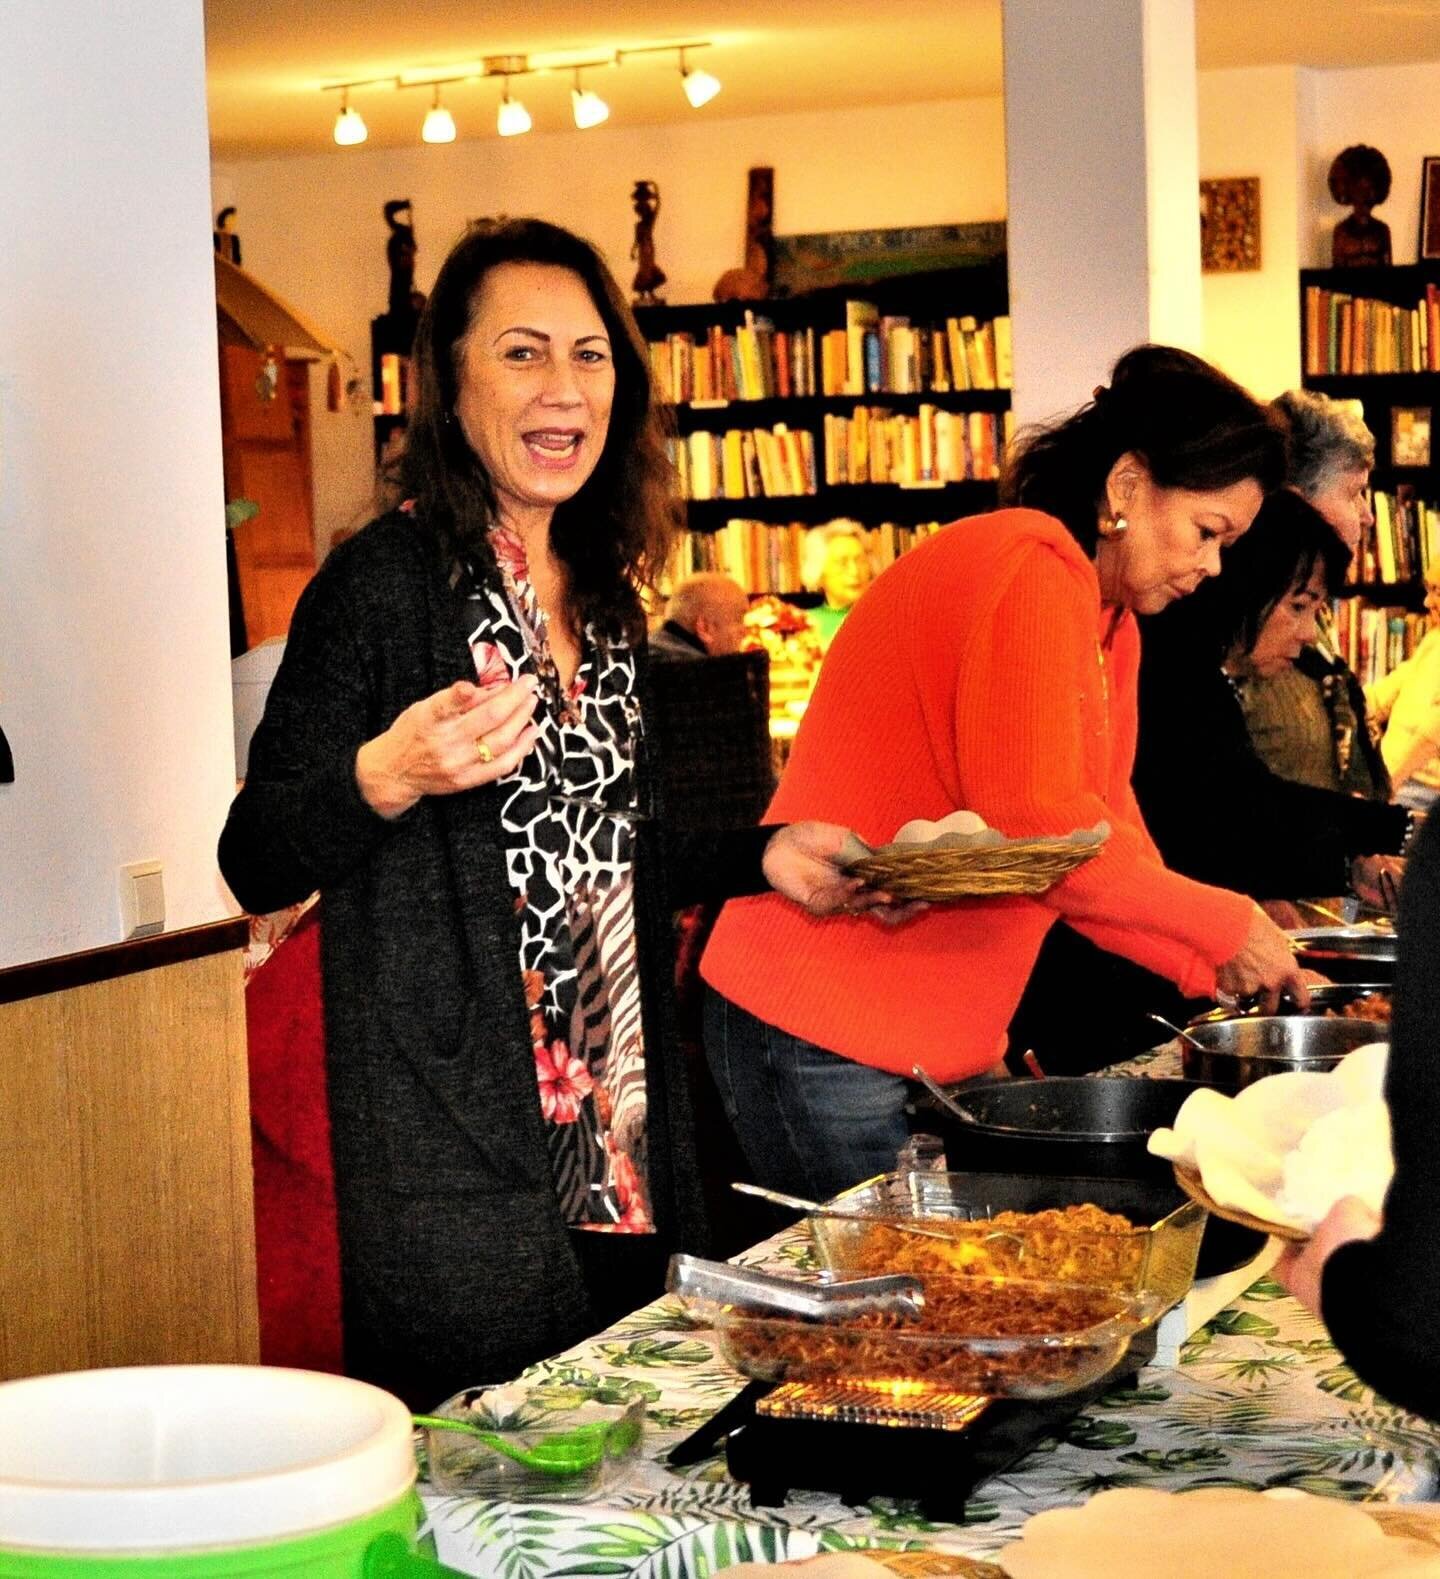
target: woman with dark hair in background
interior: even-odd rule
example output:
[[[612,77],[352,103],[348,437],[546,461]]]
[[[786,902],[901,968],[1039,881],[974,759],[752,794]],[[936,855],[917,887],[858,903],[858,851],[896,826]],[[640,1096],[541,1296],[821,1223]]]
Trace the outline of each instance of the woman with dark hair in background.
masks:
[[[1268,497],[1247,534],[1225,553],[1222,573],[1184,604],[1142,623],[1143,654],[1139,673],[1139,737],[1133,780],[1136,799],[1166,864],[1193,877],[1264,899],[1340,893],[1353,880],[1378,901],[1382,869],[1398,876],[1399,863],[1362,853],[1385,844],[1402,812],[1346,795],[1280,780],[1259,761],[1249,741],[1239,690],[1248,680],[1280,674],[1314,637],[1317,613],[1342,580],[1349,554],[1324,519],[1296,493],[1284,489]],[[1072,932],[1057,928],[1049,938],[1011,1031],[1011,1049],[1031,1048],[1049,1069],[1098,1067],[1162,1040],[1149,1012],[1173,1019],[1188,1014],[1187,994],[1152,972],[1106,955]],[[1077,1048],[1072,1006],[1082,991],[1094,1036]]]
[[[1252,397],[1197,357],[1162,347],[1141,347],[1123,356],[1091,405],[1022,442],[1003,487],[1010,509],[956,523],[905,554],[872,585],[835,636],[770,815],[816,815],[852,823],[867,841],[884,844],[904,822],[970,809],[1007,835],[1062,835],[1106,821],[1112,832],[1101,853],[1036,898],[1010,897],[938,905],[890,932],[837,919],[821,926],[763,897],[729,904],[705,955],[707,1056],[750,1163],[763,1183],[820,1197],[892,1165],[905,1136],[906,1077],[917,1062],[943,1082],[991,1068],[1047,928],[1062,915],[1099,942],[1168,975],[1190,993],[1304,990],[1286,939],[1249,899],[1180,877],[1163,866],[1130,791],[1139,644],[1134,615],[1160,611],[1219,571],[1221,548],[1243,537],[1265,493],[1283,478],[1282,436]]]
[[[539,220],[472,228],[442,266],[416,336],[419,399],[398,471],[404,503],[335,550],[304,593],[220,846],[221,868],[242,905],[265,912],[322,891],[321,946],[330,1115],[338,1211],[346,1368],[426,1407],[462,1385],[504,1379],[660,1291],[668,1251],[703,1243],[688,1101],[668,1004],[673,906],[773,887],[819,914],[878,903],[832,864],[846,830],[813,824],[693,837],[680,850],[661,845],[646,757],[641,591],[665,565],[675,506],[642,340],[612,276],[589,243]]]
[[[1366,700],[1360,684],[1338,652],[1327,606],[1318,612],[1316,640],[1306,646],[1298,661],[1273,675],[1250,678],[1242,689],[1242,701],[1255,754],[1280,778],[1384,801],[1390,797],[1391,781],[1368,725]],[[1361,416],[1347,404],[1307,390],[1293,390],[1271,403],[1288,430],[1289,486],[1305,498],[1330,525],[1352,559],[1359,555],[1365,531],[1375,523],[1367,493],[1375,443]]]

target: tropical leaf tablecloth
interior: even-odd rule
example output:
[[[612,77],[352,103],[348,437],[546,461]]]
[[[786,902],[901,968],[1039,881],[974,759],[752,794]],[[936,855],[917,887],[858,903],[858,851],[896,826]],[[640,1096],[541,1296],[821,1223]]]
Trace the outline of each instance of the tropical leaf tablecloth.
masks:
[[[1395,1501],[1435,1495],[1440,1438],[1431,1427],[1380,1399],[1343,1363],[1318,1320],[1264,1278],[1188,1340],[1176,1369],[1146,1368],[1133,1384],[1105,1395],[1011,1471],[980,1486],[959,1525],[928,1522],[913,1504],[884,1497],[854,1508],[825,1493],[793,1494],[784,1509],[752,1508],[745,1485],[729,1479],[722,1456],[679,1471],[664,1464],[665,1453],[736,1393],[744,1382],[717,1354],[713,1331],[692,1326],[674,1302],[663,1299],[638,1311],[598,1337],[535,1367],[521,1379],[531,1405],[553,1411],[557,1424],[581,1398],[621,1399],[641,1393],[650,1405],[644,1455],[623,1484],[591,1503],[503,1502],[425,1494],[440,1561],[486,1579],[635,1575],[647,1579],[700,1579],[739,1561],[771,1562],[854,1548],[925,1549],[984,1557],[1012,1539],[1029,1515],[1112,1487],[1291,1486],[1338,1498]],[[791,1231],[737,1259],[785,1271],[809,1266],[808,1240]]]

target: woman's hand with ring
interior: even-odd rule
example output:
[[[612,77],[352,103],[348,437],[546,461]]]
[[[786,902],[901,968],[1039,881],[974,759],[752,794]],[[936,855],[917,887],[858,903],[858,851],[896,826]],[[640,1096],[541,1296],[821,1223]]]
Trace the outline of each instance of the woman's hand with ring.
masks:
[[[365,800],[381,817],[396,818],[427,795],[454,794],[500,778],[511,772],[533,747],[538,730],[532,719],[537,703],[536,681],[528,675],[518,680],[484,688],[464,680],[418,701],[400,713],[388,730],[361,746],[355,764],[356,781]]]

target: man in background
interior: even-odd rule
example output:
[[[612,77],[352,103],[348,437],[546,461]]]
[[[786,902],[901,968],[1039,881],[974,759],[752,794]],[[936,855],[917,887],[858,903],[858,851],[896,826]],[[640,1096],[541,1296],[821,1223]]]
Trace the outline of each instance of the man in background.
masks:
[[[748,597],[738,582],[721,572],[695,574],[677,585],[667,604],[665,622],[649,636],[651,657],[660,661],[680,661],[729,655],[739,652],[744,634],[744,616],[748,607]]]

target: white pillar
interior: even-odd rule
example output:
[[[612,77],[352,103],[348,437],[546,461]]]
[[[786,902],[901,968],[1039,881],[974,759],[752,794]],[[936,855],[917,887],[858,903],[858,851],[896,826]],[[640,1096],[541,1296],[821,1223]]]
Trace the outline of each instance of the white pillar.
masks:
[[[1194,0],[1086,0],[1083,5],[1057,5],[1054,0],[1002,0],[1004,57],[1010,299],[1013,324],[1016,414],[1021,424],[1045,419],[1086,401],[1119,353],[1149,339],[1200,349],[1201,316]]]
[[[15,752],[16,783],[0,786],[0,967],[119,941],[118,867],[155,858],[164,864],[167,930],[214,920],[230,908],[215,867],[215,840],[234,781],[208,156],[203,0],[4,0],[0,67],[0,373],[0,721]]]

